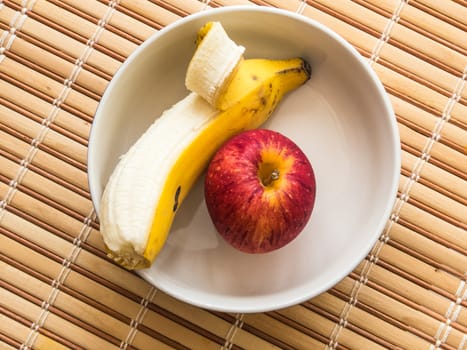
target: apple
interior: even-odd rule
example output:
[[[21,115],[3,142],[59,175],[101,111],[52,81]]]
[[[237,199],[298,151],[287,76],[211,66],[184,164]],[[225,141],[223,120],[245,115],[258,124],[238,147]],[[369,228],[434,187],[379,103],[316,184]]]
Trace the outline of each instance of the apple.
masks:
[[[216,229],[225,240],[238,250],[248,253],[265,253],[281,248],[298,236],[309,220],[314,206],[316,191],[315,175],[311,165],[305,154],[292,140],[280,133],[265,129],[257,129],[243,132],[231,138],[216,152],[208,167],[205,179],[205,200],[209,214]]]

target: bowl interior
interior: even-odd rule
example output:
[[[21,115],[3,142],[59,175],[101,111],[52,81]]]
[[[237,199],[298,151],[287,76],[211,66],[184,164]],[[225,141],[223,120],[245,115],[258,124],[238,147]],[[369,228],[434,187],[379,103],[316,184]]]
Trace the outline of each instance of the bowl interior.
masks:
[[[94,204],[98,210],[103,189],[118,159],[160,113],[187,94],[184,84],[186,68],[194,50],[194,40],[198,29],[209,20],[220,20],[231,38],[246,48],[246,57],[283,58],[301,56],[310,62],[313,71],[311,80],[285,98],[264,127],[282,132],[296,142],[308,156],[316,173],[317,197],[311,219],[301,235],[286,247],[265,255],[251,255],[239,252],[228,246],[216,232],[210,220],[204,203],[202,177],[181,206],[164,249],[152,267],[139,273],[160,289],[180,299],[205,308],[235,312],[254,312],[272,310],[301,302],[326,290],[348,274],[366,255],[381,232],[390,212],[397,188],[399,169],[399,141],[392,109],[380,83],[367,64],[350,45],[320,24],[284,11],[252,7],[229,7],[190,16],[168,27],[146,42],[128,59],[111,82],[103,97],[96,114],[90,138],[88,163],[90,188]]]

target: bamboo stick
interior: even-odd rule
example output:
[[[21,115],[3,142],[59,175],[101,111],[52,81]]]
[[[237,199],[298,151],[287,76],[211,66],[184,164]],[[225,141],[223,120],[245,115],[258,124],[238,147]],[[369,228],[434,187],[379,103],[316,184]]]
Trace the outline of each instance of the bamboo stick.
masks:
[[[131,341],[131,345],[133,345],[138,349],[158,349],[165,350],[174,349],[174,347],[164,343],[158,339],[154,337],[146,335],[146,334],[140,331],[138,331],[134,337],[134,338],[130,339]]]
[[[449,72],[441,68],[429,63],[414,55],[409,53],[390,43],[385,43],[379,53],[379,58],[392,64],[400,67],[405,71],[407,75],[420,77],[430,87],[439,87],[446,94],[450,94],[457,81],[458,77]],[[344,18],[340,21],[335,18],[315,9],[308,5],[303,13],[309,17],[316,19],[329,26],[355,46],[371,53],[376,45],[376,38],[364,31],[364,29],[359,29],[343,22]],[[461,91],[463,98],[467,98],[467,91]],[[325,7],[322,11],[326,11]]]
[[[433,214],[441,213],[444,214],[461,227],[466,225],[467,211],[467,207],[466,205],[451,199],[420,183],[412,180],[404,176],[400,177],[399,191],[409,196],[410,199],[414,199],[419,202],[425,204],[429,209],[434,209]],[[461,189],[465,194],[467,191],[467,187],[465,184]]]
[[[2,312],[0,315],[0,325],[1,333],[7,334],[11,338],[18,342],[20,344],[26,339],[29,332],[29,327],[26,326],[9,317]],[[18,350],[18,347],[13,348]]]
[[[455,295],[459,287],[460,279],[442,270],[439,270],[434,268],[428,264],[421,261],[389,245],[384,245],[379,252],[379,259],[418,278],[451,294],[451,295]]]
[[[113,13],[108,22],[112,26],[124,32],[125,32],[142,41],[146,40],[150,36],[155,32],[155,29],[144,23],[128,15],[117,10]],[[102,3],[90,0],[62,0],[58,3],[64,3],[69,6],[85,13],[97,19],[103,18],[107,10],[107,6]]]
[[[432,134],[436,129],[435,128],[440,121],[441,116],[432,114],[419,108],[416,106],[394,95],[389,94],[390,99],[396,114],[398,117],[416,125],[421,128],[426,130],[427,134]],[[451,143],[453,143],[460,148],[463,147],[466,131],[448,122],[443,124],[443,126],[439,133],[440,135],[440,142],[446,140]]]
[[[89,252],[82,250],[74,263],[88,271],[94,271],[92,263],[99,268],[96,277],[99,277],[98,282],[103,284],[106,280],[110,289],[113,286],[117,286],[122,289],[127,291],[140,298],[144,298],[148,294],[151,287],[149,283],[143,280],[135,274],[128,271],[114,264],[108,260],[104,260]],[[71,285],[71,279],[70,282],[70,287],[74,288],[79,286],[78,283]],[[92,278],[93,276],[89,274],[88,278]]]
[[[427,314],[439,315],[443,316],[452,302],[445,296],[436,293],[425,287],[407,279],[400,275],[377,264],[372,264],[370,272],[364,275],[368,278],[369,283],[373,283],[379,287],[389,291],[409,301],[418,305],[426,310],[430,310]],[[355,274],[361,275],[365,270],[365,262],[362,262],[354,271]]]
[[[269,337],[276,338],[281,343],[289,345],[291,348],[302,349],[323,349],[325,344],[324,344],[317,340],[271,317],[266,314],[244,314],[243,321],[246,326],[251,327],[255,330],[267,335]],[[251,332],[254,330],[248,330]]]
[[[305,327],[325,336],[332,341],[337,340],[340,345],[350,349],[386,349],[384,347],[367,338],[360,335],[346,328],[340,332],[337,339],[330,339],[335,336],[333,333],[336,323],[331,320],[300,305],[298,305],[277,311],[277,313],[281,314]]]
[[[458,312],[456,316],[457,316],[457,322],[461,324],[465,327],[467,324],[467,308],[464,306],[463,306],[458,309],[460,310],[454,310],[454,312]],[[455,304],[451,304],[451,306],[453,305]],[[449,308],[448,310],[450,310]]]
[[[44,18],[49,19],[56,23],[60,26],[69,30],[87,40],[93,37],[98,29],[96,23],[92,23],[81,17],[72,13],[61,7],[49,2],[41,1],[35,3],[31,11]],[[99,38],[96,42],[108,49],[122,56],[126,57],[136,49],[137,45],[129,41],[118,35],[107,30],[103,30]],[[105,12],[102,16],[106,16]]]
[[[86,173],[63,161],[44,152],[45,151],[38,150],[33,157],[31,164],[51,174],[51,178],[57,177],[83,190],[87,190],[88,186]],[[30,145],[0,130],[0,137],[2,141],[0,145],[0,149],[20,159],[21,160],[26,159],[28,153],[31,149]]]
[[[67,182],[72,184],[85,191],[89,191],[88,190],[87,174],[79,169],[70,165],[69,164],[54,157],[40,150],[35,154],[35,155],[32,161],[32,164],[37,166],[56,177],[62,179]]]
[[[420,33],[418,33],[402,25],[396,25],[391,34],[392,39],[405,45],[418,52],[439,62],[442,62],[452,68],[460,72],[464,71],[465,63],[465,56],[440,43],[436,42]]]
[[[399,24],[395,23],[389,34],[389,43],[400,44],[414,49],[419,53],[435,62],[441,62],[451,68],[460,72],[464,69],[465,61],[465,57],[461,54],[425,36]],[[386,18],[358,4],[349,1],[336,3],[330,0],[320,0],[313,3],[323,6],[323,10],[336,12],[356,25],[365,27],[378,33],[383,33],[389,20]]]
[[[93,300],[101,302],[105,305],[108,305],[110,310],[118,310],[119,313],[130,319],[138,319],[140,324],[161,333],[165,336],[175,340],[188,346],[211,348],[218,348],[218,345],[211,343],[207,343],[205,338],[197,333],[187,329],[173,321],[162,316],[151,310],[146,310],[144,318],[138,317],[141,309],[140,304],[117,295],[112,290],[100,294],[96,293],[104,288],[98,284],[93,287],[93,282],[83,283],[85,280],[84,276],[71,272],[63,282],[66,286],[75,285],[73,280],[78,279],[80,280],[78,291],[85,295],[92,296]],[[88,305],[84,302],[73,298],[64,292],[60,292],[53,300],[53,307],[67,314],[61,316],[70,315],[72,320],[76,318],[96,328],[120,339],[124,339],[127,332],[127,325],[113,318],[102,311]],[[39,281],[34,278],[12,268],[5,264],[2,270],[6,281],[15,286],[19,286],[28,293],[35,293],[35,297],[46,300],[50,292],[50,285]],[[146,342],[151,339],[144,336],[140,336],[142,342]],[[92,290],[85,290],[88,288],[92,288]],[[129,319],[125,322],[129,323]]]
[[[156,5],[160,7],[160,11],[167,11],[170,13],[177,15],[181,17],[185,17],[188,13],[185,9],[175,6],[168,1],[158,1],[157,0]],[[190,1],[191,0],[189,0],[185,2],[189,5]]]
[[[150,285],[133,273],[119,267],[108,260],[104,260],[100,257],[86,250],[81,250],[75,260],[75,264],[86,271],[94,271],[93,273],[86,276],[90,278],[99,277],[97,280],[104,284],[108,280],[108,286],[117,286],[130,292],[140,298],[142,298],[147,295],[150,289]],[[2,226],[6,229],[24,239],[35,244],[39,247],[45,249],[59,257],[58,259],[64,259],[74,246],[72,240],[58,236],[47,230],[15,214],[6,211],[2,219]],[[96,231],[92,229],[85,241],[81,236],[81,244],[87,243],[96,248],[103,250],[103,245],[101,235]],[[90,242],[90,237],[95,234],[95,238],[101,245],[97,247]],[[85,294],[85,290],[77,289]],[[78,283],[75,287],[81,286]],[[45,271],[43,273],[48,275]]]
[[[62,153],[74,160],[84,165],[87,163],[87,151],[86,147],[72,140],[53,130],[49,129],[42,141],[42,143],[58,152]],[[0,105],[0,123],[2,123],[33,139],[39,136],[43,132],[44,126],[28,118],[17,112]]]
[[[101,284],[93,281],[73,271],[67,270],[67,275],[63,275],[59,270],[63,270],[63,264],[55,262],[38,253],[27,248],[18,243],[3,236],[0,236],[1,247],[0,250],[4,249],[4,253],[12,258],[24,264],[35,266],[36,270],[51,279],[55,279],[58,276],[62,276],[61,281],[63,285],[81,293],[80,295],[86,295],[96,301],[100,302],[104,305],[111,305],[108,310],[116,310],[126,316],[131,318],[131,315],[136,315],[141,308],[140,304],[124,297],[105,287]],[[139,337],[146,343],[149,341],[154,343],[154,339],[146,337]],[[77,311],[81,310],[78,306]],[[143,292],[141,289],[139,293]]]
[[[198,326],[210,331],[215,335],[223,339],[227,339],[234,326],[232,323],[228,322],[212,313],[185,303],[178,300],[164,293],[159,291],[153,301],[153,304],[158,306]],[[246,349],[248,348],[255,349],[269,348],[273,349],[277,348],[270,343],[242,329],[237,328],[233,340],[234,344]]]
[[[114,290],[110,284],[107,288],[103,283],[102,279],[98,282],[94,281],[91,274],[87,277],[72,271],[65,282],[66,286],[83,294],[104,305],[110,310],[114,310],[128,317],[129,311],[131,310],[139,312],[143,300],[137,302],[132,294],[127,294],[128,290],[124,290],[126,296],[119,294],[124,291]],[[151,335],[151,331],[161,333],[165,336],[172,335],[174,340],[180,343],[186,342],[177,334],[173,333],[174,327],[177,333],[185,335],[190,334],[193,338],[190,340],[203,341],[191,332],[186,330],[180,326],[176,326],[174,322],[157,314],[153,310],[147,309],[143,320],[138,321],[141,326],[140,331]],[[135,346],[140,346],[147,343],[151,339],[138,332],[134,342]],[[121,280],[119,284],[125,283],[139,294],[143,292],[142,288],[138,290],[135,286],[130,284],[127,280]],[[158,292],[156,297],[162,292]],[[142,298],[146,298],[145,294]]]
[[[96,68],[106,74],[113,75],[121,64],[121,61],[106,55],[105,53],[92,49],[84,43],[82,43],[73,38],[31,18],[28,18],[23,25],[21,31],[45,44],[57,49],[70,56],[76,59],[81,59],[91,66]]]
[[[72,72],[76,67],[73,62],[68,61],[61,57],[54,54],[19,37],[16,37],[9,49],[9,51],[34,63],[42,67],[48,71],[59,75],[64,79],[66,79],[75,74]],[[95,74],[94,74],[83,67],[76,76],[75,83],[76,84],[90,91],[99,95],[102,95],[109,81]]]
[[[9,202],[9,206],[13,207],[55,228],[64,232],[71,237],[75,237],[78,236],[81,230],[84,219],[83,217],[81,221],[74,217],[70,216],[63,212],[47,204],[20,191],[16,191]],[[6,184],[0,183],[0,188],[5,191]]]
[[[415,310],[409,306],[365,285],[361,285],[358,294],[358,299],[359,303],[365,304],[371,309],[387,317],[394,319],[401,329],[405,329],[413,333],[421,336],[429,340],[435,336],[441,322],[420,311]],[[348,277],[336,286],[337,290],[351,296],[355,281]],[[463,332],[454,328],[450,332],[451,336],[447,344],[457,348],[462,340]]]
[[[92,273],[82,270],[83,274],[72,270],[64,283],[65,286],[105,306],[109,310],[116,311],[127,317],[130,317],[138,312],[140,308],[140,304],[150,292],[151,286],[130,272],[121,271],[114,276],[110,276],[109,280],[105,279],[108,275],[104,272],[102,274],[100,270],[90,270],[94,272]],[[91,254],[84,250],[82,250],[75,261],[75,265],[82,266],[82,256],[88,255],[97,260],[96,256]],[[107,267],[110,263],[100,259],[98,267]],[[116,280],[120,277],[127,278],[122,280]],[[131,281],[137,281],[132,285]],[[93,271],[99,271],[98,273]]]
[[[467,127],[467,107],[459,103],[456,103],[453,107],[451,114],[452,120],[454,123],[459,124],[465,130]],[[466,146],[465,137],[464,139],[463,145],[464,149],[464,155],[467,151],[466,150]],[[465,71],[467,72],[467,66]]]
[[[395,72],[399,73],[436,92],[447,97],[451,97],[453,88],[455,87],[459,77],[443,69],[425,61],[416,56],[410,54],[393,45],[384,44],[378,54],[378,62],[383,65],[388,67]],[[461,91],[459,96],[465,100],[467,98],[467,94],[465,91]]]
[[[298,9],[299,9],[301,1],[299,0],[293,0],[285,2],[278,0],[268,0],[264,1],[265,4],[270,6],[277,7],[290,11],[294,12]],[[256,2],[252,1],[249,1],[248,4],[250,5]],[[224,1],[220,3],[229,3],[229,1]]]
[[[138,315],[141,309],[141,305],[134,303],[133,310],[124,311],[125,315],[130,318],[123,320],[116,319],[110,315],[83,302],[62,291],[61,291],[50,301],[51,289],[52,287],[48,284],[39,281],[19,270],[11,268],[1,270],[4,271],[5,279],[10,285],[17,286],[21,286],[22,290],[31,295],[31,298],[38,298],[47,301],[51,303],[50,311],[58,313],[61,317],[79,325],[83,328],[92,327],[100,333],[104,332],[110,336],[120,340],[124,340],[129,332],[129,328],[130,319],[141,319]],[[169,326],[173,326],[177,332],[174,339],[181,339],[182,336],[179,325],[175,325],[164,318],[160,317],[157,324],[162,325],[169,322]],[[162,344],[151,337],[146,336],[142,339],[146,344],[158,348],[160,347],[167,348],[166,344]],[[189,340],[192,345],[197,344],[191,339]],[[83,321],[86,325],[82,324]]]
[[[0,340],[0,349],[7,350],[14,350],[18,348],[16,347],[14,347],[9,344],[8,344],[3,340],[4,339]],[[0,316],[0,320],[3,321],[1,314]]]
[[[467,164],[465,164],[463,154],[449,147],[438,142],[433,142],[431,148],[428,149],[430,139],[418,133],[405,125],[399,124],[399,130],[402,143],[404,143],[411,147],[416,149],[422,153],[426,153],[430,156],[455,168],[464,173],[467,173]]]
[[[465,190],[465,182],[457,176],[445,170],[441,169],[430,163],[425,163],[422,169],[418,173],[418,166],[421,159],[407,152],[402,151],[402,167],[407,170],[411,174],[417,172],[421,179],[425,179],[431,183],[442,188],[460,198],[467,199],[467,196]]]
[[[463,287],[462,275],[457,289],[455,295],[450,294],[441,289],[433,288],[432,284],[426,281],[421,276],[420,278],[412,276],[408,277],[405,273],[398,271],[393,272],[394,269],[389,265],[385,263],[386,268],[376,265],[372,265],[371,272],[368,276],[370,285],[373,281],[380,288],[389,290],[394,294],[412,302],[418,307],[420,305],[423,311],[442,321],[448,318],[453,326],[461,330],[465,329],[467,322],[467,314],[465,308],[461,307],[465,300],[465,291]],[[355,273],[360,274],[365,271],[364,262],[354,270]],[[463,255],[464,260],[466,255]],[[437,291],[434,294],[433,290]],[[433,314],[435,312],[439,315]]]
[[[343,15],[349,19],[374,30],[377,32],[382,33],[383,32],[387,22],[386,18],[356,3],[352,3],[349,1],[345,1],[339,4],[334,3],[328,0],[320,0],[315,2],[325,7],[329,10],[335,11]]]
[[[397,73],[381,64],[376,63],[372,66],[385,86],[392,91],[396,91],[401,95],[414,100],[427,106],[427,107],[437,111],[439,111],[440,115],[448,101],[448,97],[440,94],[425,86],[424,86],[401,74]]]
[[[467,264],[467,256],[435,242],[428,238],[411,230],[408,228],[398,223],[394,223],[389,234],[391,240],[395,241],[412,250],[417,252],[430,259],[436,262],[441,268],[446,267],[455,271],[461,275],[464,274]]]
[[[86,244],[90,246],[99,253],[100,253],[104,255],[106,251],[105,245],[103,241],[102,236],[98,230],[93,228],[90,232],[89,235],[86,240]],[[97,254],[94,250],[93,254]],[[92,271],[92,266],[91,269]]]
[[[170,320],[149,309],[141,323],[141,325],[154,329],[168,337],[175,340],[188,348],[196,348],[210,350],[219,349],[219,344],[209,341],[202,335],[192,331],[176,322]]]
[[[20,344],[26,340],[30,331],[30,327],[26,326],[15,320],[5,315],[0,314],[0,326],[2,331],[10,336],[16,340]],[[35,340],[34,345],[34,349],[41,350],[64,350],[69,348],[62,344],[42,334],[38,334],[37,338]],[[18,347],[11,346],[4,343],[0,343],[1,344],[0,349],[18,349]]]
[[[382,48],[379,54],[379,58],[392,64],[398,65],[409,75],[419,76],[422,81],[426,81],[429,87],[438,86],[443,89],[445,94],[450,94],[452,89],[458,78],[450,73],[428,63],[416,56],[412,55],[387,42]],[[358,30],[353,26],[342,23],[338,24],[334,17],[330,18],[321,12],[308,6],[303,13],[312,18],[318,17],[319,20],[330,26],[354,45],[370,53],[376,45],[373,41],[376,41],[376,39],[371,40],[372,36],[366,33],[362,30]],[[467,96],[467,92],[462,92],[463,96]],[[425,90],[430,92],[430,89]]]
[[[0,23],[4,23],[8,26],[17,26],[21,25],[21,28],[15,28],[19,37],[27,37],[29,41],[36,40],[41,46],[45,45],[53,48],[62,55],[66,55],[74,60],[79,60],[80,64],[84,63],[99,68],[103,72],[111,75],[116,71],[120,64],[119,62],[109,57],[102,53],[97,53],[85,44],[79,42],[63,33],[57,31],[31,18],[18,16],[19,12],[6,6],[0,15]],[[18,20],[19,17],[23,20]]]
[[[48,277],[52,280],[59,275],[62,265],[57,263],[40,253],[30,249],[21,243],[14,240],[2,234],[0,237],[0,243],[1,241],[0,250],[3,255],[17,261],[22,264],[33,267],[33,270],[38,272]]]
[[[56,235],[52,232],[12,213],[7,211],[3,213],[2,222],[2,227],[15,235],[18,240],[23,242],[26,241],[36,245],[38,251],[42,251],[44,249],[48,252],[58,257],[57,260],[60,260],[66,258],[70,251],[74,248],[73,241],[63,236]],[[84,240],[83,237],[80,237],[80,245],[85,245],[89,243],[88,239]],[[80,255],[85,253],[80,252]]]
[[[51,313],[48,313],[43,326],[44,328],[49,330],[66,339],[68,339],[74,343],[85,347],[89,344],[93,344],[101,349],[115,349],[119,347],[114,346],[101,338],[90,333],[66,320],[63,319]],[[3,289],[0,289],[1,300],[0,303],[11,311],[19,315],[34,321],[38,318],[41,311],[40,307],[14,294]]]
[[[376,316],[365,311],[356,306],[350,307],[348,303],[328,293],[324,293],[309,301],[310,303],[326,310],[338,317],[344,319],[349,323],[354,326],[369,332],[374,335],[383,339],[393,345],[408,349],[421,349],[429,347],[429,343],[425,340],[400,328],[384,321]]]
[[[459,50],[466,50],[465,44],[461,39],[465,33],[460,29],[428,13],[421,10],[414,6],[410,2],[401,10],[399,22],[404,25],[415,30],[423,31],[425,35],[433,37],[436,41],[437,38],[446,45],[446,42],[451,43]],[[381,2],[382,1],[370,0],[365,1],[389,14],[393,14],[395,8],[399,2],[398,0]]]
[[[96,47],[103,51],[108,53],[113,56],[118,56],[123,59],[127,56],[123,56],[103,45],[106,41],[113,41],[109,38],[103,39],[102,36],[108,36],[105,31],[109,32],[111,36],[116,35],[121,39],[125,39],[133,45],[139,46],[144,41],[130,34],[130,30],[121,30],[110,24],[112,17],[117,13],[116,10],[117,5],[109,5],[105,7],[105,11],[102,16],[98,16],[97,14],[89,15],[84,11],[82,11],[67,4],[60,0],[51,0],[51,2],[75,15],[99,26],[98,30],[101,34],[101,38]],[[128,21],[131,22],[132,18],[127,17]]]
[[[215,0],[217,1],[211,0],[213,1],[209,1],[209,6],[214,7],[234,6],[239,5],[269,5],[272,1],[254,0],[231,0],[233,1],[227,0]],[[296,0],[290,0],[289,3],[293,4]],[[289,9],[289,7],[283,7],[281,8]],[[295,8],[293,8],[293,11],[295,11]],[[285,6],[285,3],[282,5]],[[282,7],[280,6],[275,6],[278,7]]]
[[[60,99],[60,102],[70,105],[72,107],[81,111],[89,116],[93,116],[97,107],[97,101],[65,85],[65,81],[59,82],[47,77],[32,69],[12,60],[7,57],[2,62],[0,66],[0,72],[3,72],[8,75],[14,80],[21,82],[42,93],[47,95],[52,99]]]
[[[227,339],[223,346],[227,349],[232,343],[232,348],[237,346],[243,349],[249,349],[253,350],[257,349],[261,349],[280,350],[281,348],[256,335],[242,329],[239,329],[235,324],[230,326],[229,331],[223,336]]]
[[[29,93],[20,88],[2,80],[0,80],[0,96],[15,105],[24,110],[26,110],[44,119],[48,118],[53,119],[53,123],[81,137],[87,139],[90,131],[90,123],[60,108],[56,108],[49,103],[40,98]]]
[[[303,11],[302,14],[308,17],[326,25],[339,34],[350,43],[354,46],[366,52],[370,53],[378,41],[378,37],[374,36],[374,32],[368,32],[356,23],[349,24],[344,18],[333,12],[326,12],[327,8],[321,6],[317,7],[318,3],[314,3],[306,6]],[[273,2],[276,6],[284,3],[278,0]]]
[[[119,5],[133,12],[146,18],[150,21],[163,27],[171,23],[180,18],[180,16],[173,13],[153,3],[151,3],[141,0],[121,0]]]
[[[402,207],[398,217],[430,233],[435,237],[443,239],[457,247],[461,250],[467,249],[467,237],[464,230],[430,214],[414,206],[409,203],[405,203]]]
[[[40,196],[43,196],[85,217],[92,209],[92,204],[89,199],[82,196],[30,170],[27,170],[22,176],[21,181],[21,185],[35,192]],[[0,173],[9,179],[15,179],[21,170],[20,165],[0,155]]]
[[[34,249],[50,258],[50,256],[61,264],[72,247],[77,255],[84,254],[83,251],[89,251],[94,252],[89,254],[95,254],[101,257],[105,256],[102,249],[98,250],[103,246],[102,238],[97,231],[85,226],[78,236],[74,238],[54,228],[49,225],[40,223],[36,219],[26,216],[20,212],[15,211],[9,208],[12,212],[5,210],[2,214],[2,226],[6,231],[8,236],[28,246],[34,245]]]
[[[430,87],[435,86],[439,86],[443,89],[445,94],[449,96],[452,92],[452,90],[457,82],[458,77],[420,59],[420,58],[410,54],[387,42],[382,48],[379,57],[383,60],[396,64],[404,69],[409,74],[421,77]],[[367,51],[371,52],[375,44],[369,45],[364,45],[370,41],[364,39],[365,34],[361,30],[357,35],[357,30],[351,26],[347,26],[348,30],[344,29],[345,25],[338,27],[334,22],[332,28],[342,35],[354,45]],[[304,13],[309,15],[310,17],[315,18],[317,12],[307,8]],[[320,19],[324,20],[327,25],[330,25],[332,21],[321,15]],[[462,97],[466,99],[467,91],[461,91]],[[353,30],[352,34],[348,33],[348,38],[345,34],[350,30],[351,27]]]
[[[86,295],[93,294],[93,300],[104,302],[108,299],[108,295],[104,295],[100,297],[96,296],[95,291],[98,287],[98,285],[90,286],[90,283],[88,281],[87,283],[83,282],[82,277],[72,272],[68,277],[66,283],[70,286],[78,288],[79,291]],[[95,269],[100,273],[103,271],[102,266],[94,261],[90,261],[88,266]],[[88,252],[82,251],[75,263],[79,264],[84,260],[79,260],[87,254]],[[46,239],[40,237],[37,233],[33,233],[33,237],[37,237],[38,242],[50,241]],[[113,273],[110,273],[114,279],[120,279],[120,283],[123,281],[128,281],[128,278],[120,278]],[[134,283],[127,284],[130,286],[134,286]],[[118,303],[119,306],[122,302],[120,299]],[[86,286],[86,291],[81,289]],[[88,254],[89,257],[93,257],[92,255]],[[13,224],[8,226],[14,226]],[[32,237],[27,239],[33,239]],[[88,287],[91,290],[87,290]],[[124,273],[128,274],[127,272]]]
[[[467,47],[465,41],[461,38],[465,36],[465,32],[462,30],[452,25],[426,13],[409,4],[410,5],[405,7],[400,19],[414,24],[423,30],[426,35],[438,37],[443,39],[443,43],[446,41],[455,45],[461,53],[466,54]]]
[[[48,302],[54,309],[57,308],[67,314],[91,325],[106,333],[110,334],[118,339],[123,339],[126,335],[128,331],[128,325],[100,311],[81,301],[74,299],[69,295],[61,291],[56,294],[52,294],[54,288],[50,285],[40,281],[29,275],[4,263],[1,263],[2,278],[6,283],[21,289],[26,294],[22,297],[37,304],[38,300],[42,300]],[[32,319],[37,318],[33,316]]]
[[[11,8],[8,6],[4,6],[3,5],[2,10],[0,13],[0,23],[3,23],[8,26],[12,23],[14,22],[15,16],[15,10]]]
[[[412,2],[413,6],[420,7],[434,15],[438,16],[443,15],[442,19],[452,19],[458,22],[455,24],[463,24],[465,29],[465,19],[467,16],[467,11],[466,7],[460,4],[453,1],[443,2],[442,3],[436,0],[416,0]]]
[[[164,1],[164,4],[171,7],[173,12],[177,11],[176,10],[185,12],[187,14],[191,14],[202,11],[204,7],[205,6],[202,1],[192,0],[166,0],[168,1]]]

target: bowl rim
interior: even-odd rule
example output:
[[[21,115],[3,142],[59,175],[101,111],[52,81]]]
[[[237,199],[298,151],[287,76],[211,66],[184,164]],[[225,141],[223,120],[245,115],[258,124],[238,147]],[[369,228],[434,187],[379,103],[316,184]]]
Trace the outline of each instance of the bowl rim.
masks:
[[[368,61],[347,41],[341,36],[325,25],[309,17],[284,9],[260,6],[244,5],[234,5],[207,9],[188,15],[169,24],[148,38],[132,52],[117,70],[105,89],[96,109],[90,129],[87,153],[87,170],[88,183],[93,207],[99,217],[99,206],[96,191],[97,185],[94,156],[97,151],[94,146],[96,137],[96,130],[102,121],[103,106],[109,98],[110,93],[118,82],[120,77],[137,57],[149,46],[167,33],[190,22],[205,18],[209,18],[218,14],[248,12],[268,13],[280,16],[284,16],[308,26],[312,26],[321,31],[336,41],[356,59],[370,79],[382,102],[385,112],[385,117],[390,126],[387,131],[391,141],[392,157],[390,161],[394,166],[389,188],[391,195],[386,204],[372,238],[368,240],[366,245],[342,271],[331,278],[325,283],[300,295],[290,296],[274,304],[257,304],[253,306],[242,306],[237,302],[232,304],[228,303],[222,305],[210,303],[206,300],[201,301],[186,294],[181,291],[175,291],[156,285],[143,270],[137,271],[140,276],[160,290],[178,299],[195,306],[222,312],[250,313],[255,312],[266,312],[299,304],[316,296],[323,292],[327,291],[352,272],[359,263],[364,260],[381,235],[388,221],[393,210],[397,195],[400,173],[401,160],[400,137],[394,111],[388,95],[382,83]],[[283,291],[274,295],[284,294]],[[241,301],[246,298],[237,298]]]

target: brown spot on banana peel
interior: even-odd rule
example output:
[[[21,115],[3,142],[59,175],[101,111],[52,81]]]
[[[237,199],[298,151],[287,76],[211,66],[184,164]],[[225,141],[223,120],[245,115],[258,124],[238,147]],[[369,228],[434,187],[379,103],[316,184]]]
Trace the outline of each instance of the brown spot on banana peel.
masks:
[[[312,71],[312,69],[310,63],[306,60],[302,58],[302,64],[303,68],[305,71],[308,78],[307,80],[311,77]]]
[[[272,108],[275,108],[276,104],[277,106],[278,100],[278,94],[276,93],[275,92],[272,103]]]
[[[301,63],[300,67],[289,68],[278,72],[278,74],[286,74],[291,72],[295,72],[297,73],[301,72],[305,72],[307,77],[307,78],[304,82],[308,81],[310,78],[312,73],[312,69],[311,66],[305,59],[301,58]]]
[[[174,212],[178,209],[179,203],[179,198],[181,190],[181,186],[178,186],[175,193],[174,197],[174,201],[173,212]]]

